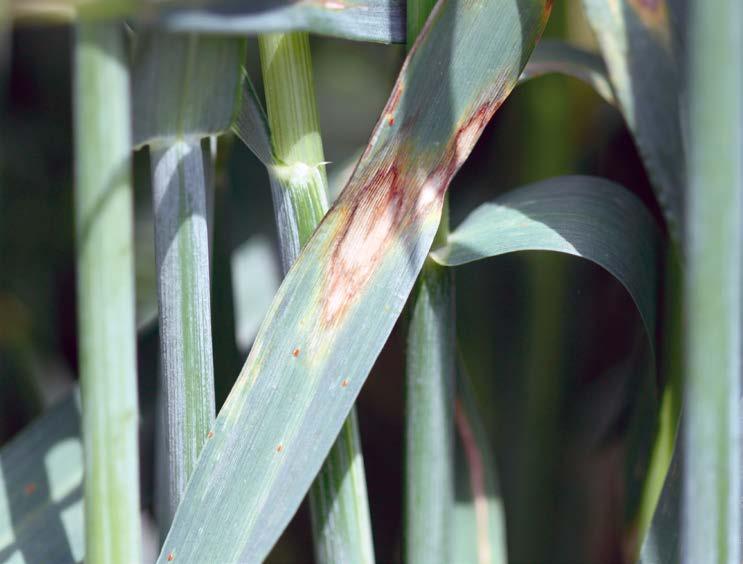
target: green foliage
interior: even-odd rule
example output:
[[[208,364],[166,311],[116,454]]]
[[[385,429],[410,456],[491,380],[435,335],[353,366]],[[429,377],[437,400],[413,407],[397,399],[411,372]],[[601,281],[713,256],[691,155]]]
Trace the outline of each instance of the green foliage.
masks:
[[[0,82],[11,105],[0,110],[15,134],[0,138],[0,242],[8,278],[0,280],[0,366],[3,393],[26,406],[0,418],[6,436],[50,400],[54,381],[78,371],[80,389],[0,449],[0,561],[99,562],[212,562],[297,560],[311,537],[318,562],[459,562],[554,561],[731,562],[740,561],[740,263],[743,109],[741,7],[729,0],[713,4],[680,0],[591,0],[555,5],[554,39],[539,40],[553,8],[550,0],[346,0],[317,2],[209,0],[14,0],[0,3]],[[75,158],[47,125],[49,112],[35,118],[18,105],[29,83],[52,84],[52,70],[71,58],[73,125]],[[26,72],[27,42],[29,23],[72,22],[72,57],[45,50],[46,72]],[[76,281],[77,326],[65,326],[64,280],[58,264]],[[579,3],[601,51],[571,43]],[[38,223],[62,224],[74,209],[75,236],[42,235]],[[405,44],[408,50],[394,85],[390,83],[403,48],[359,46],[338,39]],[[236,340],[249,355],[237,377]],[[329,193],[326,169],[345,188]],[[300,506],[309,491],[311,529]],[[48,159],[43,152],[60,145],[63,158]],[[278,256],[262,236],[278,234]],[[353,119],[337,117],[343,104],[353,108]],[[386,412],[371,417],[365,397]],[[353,88],[388,94],[383,102]],[[395,476],[379,486],[380,466]],[[393,365],[407,379],[385,378]],[[280,259],[286,276],[277,290]]]

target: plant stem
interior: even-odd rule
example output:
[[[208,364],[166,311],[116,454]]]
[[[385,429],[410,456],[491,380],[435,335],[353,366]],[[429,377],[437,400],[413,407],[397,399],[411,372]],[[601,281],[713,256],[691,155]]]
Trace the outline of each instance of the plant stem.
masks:
[[[165,404],[164,423],[167,475],[166,506],[161,514],[161,525],[165,530],[171,522],[215,417],[214,379],[209,282],[209,251],[206,210],[205,170],[200,139],[174,141],[166,145],[152,146],[150,151],[153,187],[153,204],[155,215],[155,242],[158,292],[161,363],[161,383]]]
[[[139,471],[137,425],[138,421],[136,364],[132,194],[130,157],[131,145],[128,56],[121,26],[113,23],[90,23],[81,21],[76,28],[75,41],[74,117],[76,161],[75,211],[78,264],[78,289],[79,344],[85,462],[84,505],[86,529],[86,562],[125,563],[140,560]]]
[[[284,270],[288,270],[328,209],[327,182],[313,86],[309,39],[306,33],[259,35],[259,43],[268,115],[276,164],[271,173],[272,188],[280,237]],[[365,479],[358,427],[355,410],[352,410],[310,491],[310,503],[317,561],[321,563],[373,563],[374,555]]]
[[[454,441],[455,340],[454,287],[452,270],[427,259],[416,284],[410,306],[411,314],[407,337],[406,386],[405,495],[404,499],[405,561],[411,564],[430,564],[447,562],[450,556],[449,548],[450,522],[454,498]],[[409,0],[407,4],[408,50],[413,44],[435,3],[431,0]],[[447,194],[441,220],[433,245],[437,246],[445,242],[449,235],[448,198]]]
[[[743,67],[740,63],[740,54],[743,49],[743,5],[737,0],[699,1],[691,2],[690,27],[690,135],[688,234],[688,273],[686,289],[687,322],[686,339],[686,403],[689,415],[685,423],[685,475],[682,525],[684,562],[740,562],[741,500],[740,402],[741,396],[741,214],[743,202]]]

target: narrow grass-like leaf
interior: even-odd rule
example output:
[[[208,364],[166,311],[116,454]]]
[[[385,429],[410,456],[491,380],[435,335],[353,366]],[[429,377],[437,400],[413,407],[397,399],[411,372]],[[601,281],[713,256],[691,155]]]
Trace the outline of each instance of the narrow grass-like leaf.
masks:
[[[287,269],[296,260],[299,249],[305,245],[328,209],[327,180],[313,84],[309,39],[306,33],[259,35],[259,44],[273,148],[278,163],[271,168],[272,188],[282,242],[282,258]],[[324,564],[352,562],[374,564],[374,555],[363,460],[356,413],[353,408],[310,491],[310,506],[317,562]]]
[[[85,461],[85,491],[86,561],[94,563],[130,562],[140,558],[139,478],[137,426],[138,421],[135,322],[133,224],[131,176],[131,143],[128,58],[121,25],[83,22],[78,25],[75,35],[74,121],[75,127],[75,207],[77,252],[79,343]]]
[[[657,503],[651,524],[646,534],[641,548],[639,562],[643,564],[669,564],[681,562],[681,531],[682,527],[681,512],[682,485],[683,479],[683,441],[679,441],[673,454],[673,458],[666,474],[663,488]]]
[[[405,490],[405,553],[407,562],[420,563],[449,562],[452,508],[454,501],[454,429],[455,341],[456,335],[452,272],[431,260],[426,260],[411,299],[406,355]]]
[[[454,399],[456,322],[453,271],[427,259],[421,271],[410,301],[410,317],[406,344],[405,407],[404,542],[405,561],[411,564],[433,564],[446,562],[449,555],[451,519],[454,493]],[[408,0],[407,46],[412,48],[435,3],[430,0]],[[446,194],[442,207],[442,214],[434,242],[445,241],[449,232],[448,199]]]
[[[659,231],[651,216],[639,200],[622,188],[606,180],[592,177],[569,176],[550,179],[511,191],[493,202],[482,205],[475,210],[452,232],[446,245],[433,251],[430,256],[442,265],[455,266],[516,251],[534,250],[553,251],[582,257],[597,264],[609,272],[627,289],[637,306],[652,346],[654,340],[656,320],[657,269],[660,247]]]
[[[404,43],[406,30],[405,15],[405,0],[334,0],[313,2],[292,0],[253,0],[246,2],[237,0],[10,0],[11,17],[25,21],[55,23],[75,20],[83,5],[88,14],[101,18],[117,18],[136,15],[141,24],[149,24],[172,31],[217,34],[240,35],[275,32],[304,31],[354,40],[387,43]]]
[[[159,23],[170,29],[229,34],[249,34],[273,32],[303,31],[355,40],[385,43],[403,43],[405,39],[405,0],[337,0],[322,2],[298,2],[294,0],[253,0],[249,3],[238,0],[219,0],[207,3],[202,7],[178,9],[167,11],[161,16]]]
[[[21,433],[0,451],[0,562],[82,562],[85,554],[85,540],[83,518],[83,448],[80,430],[79,397],[75,395],[48,411]]]
[[[557,40],[544,39],[540,42],[535,49],[520,78],[520,82],[522,82],[545,75],[555,73],[567,75],[582,81],[591,86],[608,104],[616,105],[613,89],[608,77],[608,72],[602,58],[598,55],[565,42]]]
[[[209,237],[207,222],[207,171],[211,170],[211,163],[202,153],[202,138],[229,129],[240,102],[240,68],[244,54],[244,42],[238,39],[208,38],[193,34],[143,33],[138,37],[134,63],[134,137],[137,144],[150,143],[158,296],[163,408],[163,460],[168,470],[163,478],[167,492],[158,497],[166,506],[157,508],[162,527],[168,527],[215,417],[214,371],[211,330]]]
[[[515,85],[547,17],[549,3],[536,0],[485,1],[471,4],[445,0],[439,2],[405,63],[389,101],[351,181],[285,278],[242,372],[216,422],[214,437],[207,442],[161,553],[160,561],[258,561],[265,557],[298,506],[328,452],[404,304],[431,245],[440,217],[443,197],[451,179],[471,151],[483,128]]]
[[[743,66],[739,57],[743,49],[743,4],[737,0],[719,0],[715,2],[693,1],[690,21],[689,198],[686,297],[687,314],[686,337],[685,399],[687,411],[684,430],[684,479],[682,513],[682,563],[708,562],[732,563],[741,561],[741,358],[742,255],[743,189]]]
[[[190,141],[177,141],[166,146],[152,147],[150,153],[153,183],[153,206],[155,214],[155,241],[157,272],[162,390],[167,408],[165,423],[168,473],[167,482],[167,508],[163,510],[162,517],[168,523],[172,518],[215,416],[214,376],[211,325],[209,258],[203,161],[200,140]]]
[[[451,542],[451,552],[447,561],[483,564],[504,564],[508,561],[507,555],[505,510],[499,490],[494,459],[471,384],[465,371],[460,362],[460,369],[457,375],[457,389],[455,409],[456,431],[455,435],[456,475],[455,503],[452,517]]]
[[[236,39],[208,37],[195,34],[154,33],[139,33],[136,39],[133,72],[133,137],[135,146],[187,137],[198,139],[229,130],[240,104],[241,84],[240,68],[245,54],[244,40]]]
[[[677,32],[666,0],[643,1],[637,0],[583,0],[587,16],[596,34],[607,65],[617,101],[648,170],[657,197],[676,242],[681,242],[684,212],[685,158],[680,118],[680,101],[683,85]]]

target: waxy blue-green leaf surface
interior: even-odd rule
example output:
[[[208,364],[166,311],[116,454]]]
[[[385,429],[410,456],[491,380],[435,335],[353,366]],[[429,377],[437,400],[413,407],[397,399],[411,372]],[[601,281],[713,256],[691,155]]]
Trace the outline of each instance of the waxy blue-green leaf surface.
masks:
[[[567,176],[553,178],[511,191],[491,203],[483,204],[475,210],[450,234],[447,244],[433,251],[431,255],[440,265],[455,266],[511,252],[532,250],[555,251],[585,258],[604,268],[622,283],[635,301],[652,345],[654,341],[656,316],[657,268],[661,243],[659,231],[652,217],[639,200],[623,188],[605,179],[581,176]]]
[[[546,21],[548,7],[540,0],[460,2],[440,1],[405,64],[388,103],[352,179],[286,277],[237,382],[218,417],[212,438],[206,445],[164,545],[159,561],[259,561],[266,556],[299,504],[326,455],[403,306],[434,237],[446,188],[495,111],[513,88]]]
[[[685,154],[680,113],[683,85],[682,50],[680,44],[680,31],[676,29],[673,15],[666,0],[583,0],[586,14],[599,42],[619,106],[636,143],[673,236],[680,242],[682,236],[685,205]]]

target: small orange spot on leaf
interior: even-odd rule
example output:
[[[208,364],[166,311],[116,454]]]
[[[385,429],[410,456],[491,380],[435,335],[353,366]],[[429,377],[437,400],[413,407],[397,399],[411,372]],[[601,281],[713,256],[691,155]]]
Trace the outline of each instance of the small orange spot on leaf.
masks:
[[[174,560],[174,554],[172,551],[168,553],[167,558],[167,559],[169,562]]]
[[[295,348],[292,352],[292,356],[296,358],[297,357],[298,357],[300,353],[300,349],[299,348]]]
[[[284,447],[283,446],[282,444],[278,444],[276,448],[276,452],[282,452]]]
[[[37,487],[35,483],[29,483],[24,486],[24,490],[27,495],[31,495],[32,494],[36,491]]]
[[[213,431],[209,431],[207,435],[207,439],[208,437],[209,439],[213,438],[214,434],[214,432]]]
[[[350,384],[349,379],[345,378],[341,383],[341,387],[345,388]]]
[[[394,125],[395,121],[395,120],[394,116],[390,113],[389,113],[385,115],[388,125],[390,126]]]

